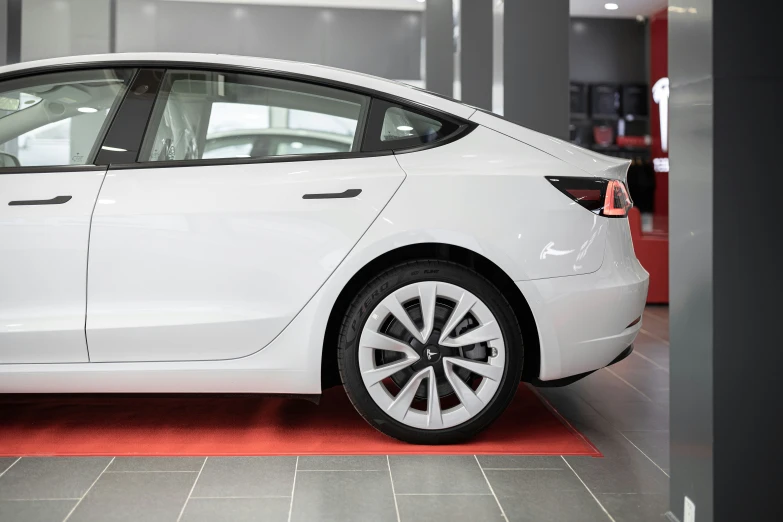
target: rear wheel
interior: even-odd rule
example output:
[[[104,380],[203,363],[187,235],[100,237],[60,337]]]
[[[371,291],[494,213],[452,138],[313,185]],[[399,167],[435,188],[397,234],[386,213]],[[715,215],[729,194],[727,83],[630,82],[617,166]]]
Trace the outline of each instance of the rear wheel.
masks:
[[[387,435],[407,442],[425,444],[450,444],[468,439],[486,427],[499,416],[513,397],[520,381],[523,358],[523,345],[519,325],[507,301],[493,285],[474,271],[451,262],[423,260],[395,266],[374,279],[355,298],[349,307],[341,329],[338,359],[342,379],[349,397],[360,414],[373,426]]]

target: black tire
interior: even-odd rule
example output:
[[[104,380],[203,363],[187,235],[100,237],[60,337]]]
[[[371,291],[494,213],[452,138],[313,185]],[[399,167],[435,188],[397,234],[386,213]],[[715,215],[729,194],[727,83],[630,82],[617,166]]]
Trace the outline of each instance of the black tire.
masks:
[[[509,303],[495,286],[472,269],[451,262],[436,260],[418,260],[400,264],[388,269],[368,283],[351,302],[343,320],[339,336],[338,353],[339,371],[347,394],[354,406],[367,422],[382,433],[399,440],[416,444],[454,444],[470,439],[491,424],[505,409],[514,397],[521,379],[524,355],[523,341],[520,327]],[[462,424],[441,430],[420,429],[405,425],[386,414],[375,402],[365,387],[359,367],[358,356],[360,335],[370,314],[380,302],[393,292],[407,285],[424,281],[435,281],[455,284],[471,292],[488,306],[500,326],[506,348],[506,363],[501,383],[495,395],[480,413]]]

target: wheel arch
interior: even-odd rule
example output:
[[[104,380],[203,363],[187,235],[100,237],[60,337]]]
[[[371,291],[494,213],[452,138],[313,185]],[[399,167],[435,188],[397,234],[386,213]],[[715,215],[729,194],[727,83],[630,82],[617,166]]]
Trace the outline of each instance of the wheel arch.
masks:
[[[520,325],[525,345],[525,360],[523,369],[522,380],[528,382],[538,377],[540,366],[540,347],[538,329],[531,309],[525,297],[510,277],[496,264],[484,256],[466,248],[454,245],[439,243],[417,243],[396,248],[379,255],[356,272],[343,287],[333,305],[326,326],[321,355],[321,385],[323,390],[341,384],[337,362],[337,341],[343,317],[353,297],[374,277],[386,269],[399,263],[420,259],[435,259],[453,262],[472,269],[494,284],[509,302]]]

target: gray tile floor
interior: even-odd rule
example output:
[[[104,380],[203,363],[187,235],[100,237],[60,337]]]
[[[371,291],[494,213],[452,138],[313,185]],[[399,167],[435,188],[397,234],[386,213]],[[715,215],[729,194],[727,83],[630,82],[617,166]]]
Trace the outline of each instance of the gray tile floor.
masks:
[[[566,388],[541,390],[560,412],[601,450],[605,458],[578,457],[472,456],[256,457],[160,458],[92,457],[76,458],[0,458],[0,522],[165,521],[426,521],[650,521],[663,520],[668,507],[668,375],[669,371],[668,308],[648,307],[634,353],[627,359]]]

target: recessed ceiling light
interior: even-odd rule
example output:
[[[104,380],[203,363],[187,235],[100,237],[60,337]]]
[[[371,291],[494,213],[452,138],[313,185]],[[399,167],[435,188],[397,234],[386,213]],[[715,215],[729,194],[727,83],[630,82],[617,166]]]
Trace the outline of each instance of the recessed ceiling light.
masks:
[[[301,149],[303,146],[304,145],[300,142],[292,142],[291,145],[292,148],[297,149]]]
[[[413,129],[413,127],[405,125],[400,125],[402,126],[397,126],[397,130],[405,132],[412,131]]]
[[[619,7],[617,3],[606,3],[604,7],[608,10],[617,10]]]
[[[98,112],[98,109],[90,107],[81,107],[77,109],[79,112],[86,113],[93,113]]]

